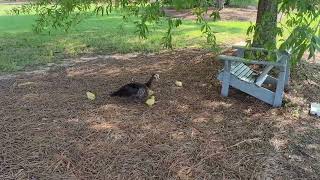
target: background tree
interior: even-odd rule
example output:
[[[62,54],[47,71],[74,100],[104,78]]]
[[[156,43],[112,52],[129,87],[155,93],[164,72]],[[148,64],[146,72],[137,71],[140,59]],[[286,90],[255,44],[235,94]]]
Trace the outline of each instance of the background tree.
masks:
[[[278,5],[278,0],[260,0],[258,4],[258,10],[256,24],[256,28],[254,33],[253,44],[254,47],[263,47],[276,48],[276,43],[277,31],[274,31],[277,29]]]
[[[216,5],[218,9],[223,9],[224,8],[225,0],[215,0]]]

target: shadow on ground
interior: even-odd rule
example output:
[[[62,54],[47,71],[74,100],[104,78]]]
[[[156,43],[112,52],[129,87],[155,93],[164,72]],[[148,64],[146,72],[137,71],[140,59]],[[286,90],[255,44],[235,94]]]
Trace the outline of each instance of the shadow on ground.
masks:
[[[0,179],[7,179],[166,179],[265,179],[269,177],[277,179],[319,178],[320,143],[318,138],[320,134],[320,122],[317,118],[309,116],[307,111],[310,101],[320,101],[319,96],[312,93],[319,92],[319,73],[310,73],[303,68],[320,69],[320,65],[304,63],[298,71],[308,72],[308,80],[314,83],[308,86],[302,85],[305,81],[299,72],[293,75],[292,89],[286,96],[286,103],[283,108],[274,109],[254,98],[232,89],[229,98],[223,98],[219,95],[220,83],[215,79],[222,65],[215,60],[211,53],[190,49],[151,55],[141,55],[137,54],[125,55],[101,56],[93,58],[82,58],[83,62],[79,62],[72,66],[51,68],[49,72],[21,75],[0,81],[0,118],[0,139]],[[111,98],[107,95],[120,86],[132,80],[144,82],[154,72],[159,73],[161,78],[154,86],[157,102],[154,107],[148,108],[143,103],[139,104],[116,98]],[[97,94],[97,100],[92,102],[84,96],[89,89]],[[174,87],[174,80],[181,80],[184,84],[183,88]]]

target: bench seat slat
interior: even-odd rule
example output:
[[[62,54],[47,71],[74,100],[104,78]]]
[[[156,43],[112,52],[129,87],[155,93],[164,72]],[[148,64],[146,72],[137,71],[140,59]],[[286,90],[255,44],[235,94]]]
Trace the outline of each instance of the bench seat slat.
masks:
[[[238,76],[240,79],[244,77],[246,77],[247,74],[250,74],[251,70],[252,71],[248,66],[243,72],[238,75]]]
[[[243,63],[238,62],[234,62],[233,64],[232,62],[230,73],[237,77],[239,79],[247,82],[252,83],[255,81],[255,77],[253,75],[254,73],[251,68],[246,65]]]
[[[241,68],[243,66],[241,64],[245,65],[243,63],[239,63],[237,62],[232,64],[234,64],[234,66],[232,66],[231,73],[233,74]]]
[[[250,68],[250,70],[248,72],[241,77],[240,78],[240,79],[245,81],[250,82],[254,81],[254,77],[252,76],[253,72]]]
[[[233,70],[232,71],[233,74],[241,69],[244,65],[243,63],[237,63]]]
[[[251,75],[252,73],[253,75],[253,72],[250,68],[249,71],[241,77],[250,77]]]
[[[247,70],[248,67],[246,65],[242,64],[241,63],[241,68],[240,68],[234,73],[232,73],[236,76],[239,76],[242,72]],[[239,66],[240,66],[240,65],[239,64]]]

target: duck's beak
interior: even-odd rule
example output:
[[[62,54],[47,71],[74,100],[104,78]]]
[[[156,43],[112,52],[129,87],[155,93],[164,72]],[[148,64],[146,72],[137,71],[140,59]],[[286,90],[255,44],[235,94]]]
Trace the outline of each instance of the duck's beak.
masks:
[[[155,75],[155,78],[157,81],[160,80],[160,76],[158,75],[159,74]]]

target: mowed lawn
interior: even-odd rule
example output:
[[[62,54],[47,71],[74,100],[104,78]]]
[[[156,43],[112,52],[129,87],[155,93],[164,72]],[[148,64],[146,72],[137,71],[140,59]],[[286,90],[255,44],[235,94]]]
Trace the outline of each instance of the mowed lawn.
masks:
[[[12,72],[22,70],[28,67],[32,67],[53,62],[57,63],[64,58],[77,56],[90,53],[107,54],[118,53],[141,52],[156,52],[162,50],[161,40],[166,30],[167,25],[165,21],[155,25],[150,25],[150,31],[148,39],[144,40],[139,38],[135,31],[135,25],[132,21],[124,22],[120,13],[115,12],[111,15],[107,16],[99,16],[93,15],[89,16],[76,26],[75,26],[68,32],[64,32],[62,29],[51,31],[51,33],[45,32],[39,34],[32,32],[32,26],[35,22],[36,16],[32,15],[10,15],[8,12],[14,5],[0,5],[0,72]],[[186,20],[174,33],[174,47],[179,49],[187,47],[204,48],[208,48],[205,39],[200,31],[200,25],[192,21]],[[244,39],[247,27],[251,24],[248,22],[234,22],[230,21],[226,22],[211,22],[212,28],[216,33],[220,45],[235,43]]]

